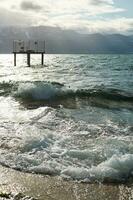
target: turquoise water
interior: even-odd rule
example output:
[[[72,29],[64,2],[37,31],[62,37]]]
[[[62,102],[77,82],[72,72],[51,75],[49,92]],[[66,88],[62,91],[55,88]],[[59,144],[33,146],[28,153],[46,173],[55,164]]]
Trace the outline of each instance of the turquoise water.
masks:
[[[1,55],[0,58],[0,145],[0,163],[6,166],[28,172],[59,176],[64,178],[86,182],[92,182],[96,181],[105,182],[116,182],[131,181],[133,173],[133,55],[45,55],[45,66],[39,66],[40,59],[39,56],[32,56],[32,62],[33,66],[29,68],[25,65],[27,59],[23,56],[18,56],[17,67],[13,67],[13,55]]]

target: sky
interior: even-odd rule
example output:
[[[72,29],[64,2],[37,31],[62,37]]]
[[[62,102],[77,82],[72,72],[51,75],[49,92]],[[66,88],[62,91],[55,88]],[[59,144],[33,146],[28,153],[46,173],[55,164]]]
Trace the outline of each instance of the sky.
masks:
[[[19,26],[17,25],[26,26],[53,26],[59,27],[63,29],[70,29],[85,33],[113,33],[128,34],[133,34],[133,11],[132,13],[133,5],[133,0],[0,0],[0,26]]]

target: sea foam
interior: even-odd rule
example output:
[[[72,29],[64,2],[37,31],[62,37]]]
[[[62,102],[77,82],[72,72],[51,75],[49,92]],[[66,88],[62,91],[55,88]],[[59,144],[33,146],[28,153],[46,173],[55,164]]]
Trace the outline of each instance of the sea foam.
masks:
[[[62,171],[62,176],[72,178],[77,180],[92,181],[101,181],[99,182],[107,181],[111,182],[112,181],[124,181],[126,180],[133,175],[132,173],[133,171],[133,155],[131,154],[124,154],[126,155],[118,156],[119,155],[114,155],[109,159],[101,163],[97,166],[94,166],[88,169],[89,168],[78,168],[70,167]]]
[[[37,83],[23,83],[19,84],[18,89],[17,93],[16,91],[16,96],[24,98],[29,98],[33,100],[47,100],[52,98],[61,93],[61,85],[54,84],[48,83],[39,82]]]

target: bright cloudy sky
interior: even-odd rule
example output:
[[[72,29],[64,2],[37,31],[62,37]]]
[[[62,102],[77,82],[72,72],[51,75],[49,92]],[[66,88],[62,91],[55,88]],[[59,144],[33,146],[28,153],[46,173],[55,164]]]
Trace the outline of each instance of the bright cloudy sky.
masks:
[[[7,25],[30,25],[37,26],[41,25],[48,26],[57,26],[66,29],[72,29],[87,33],[101,32],[114,33],[133,34],[133,11],[132,13],[133,5],[133,0],[0,0],[0,26]]]

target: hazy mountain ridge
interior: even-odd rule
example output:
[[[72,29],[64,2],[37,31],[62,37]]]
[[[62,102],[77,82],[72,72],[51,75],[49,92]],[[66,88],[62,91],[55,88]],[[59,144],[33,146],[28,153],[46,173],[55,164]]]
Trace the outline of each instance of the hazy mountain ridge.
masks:
[[[63,30],[57,27],[45,27],[42,26],[38,27],[6,27],[0,28],[0,53],[11,53],[12,51],[12,41],[16,39],[25,40],[46,40],[46,53],[75,53],[73,54],[80,53],[133,53],[133,36],[127,36],[119,34],[115,34],[105,35],[97,33],[98,34],[81,34],[76,32],[72,30]]]

